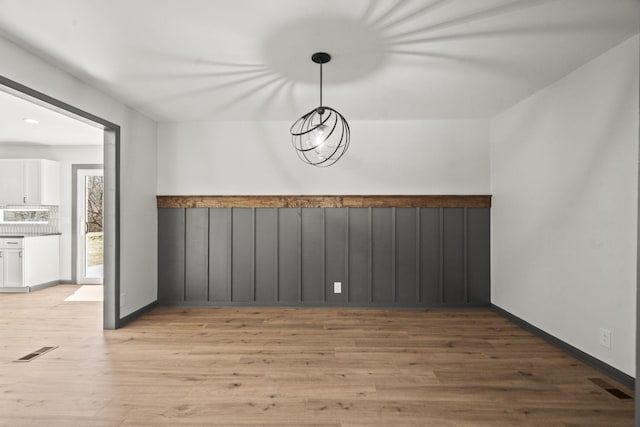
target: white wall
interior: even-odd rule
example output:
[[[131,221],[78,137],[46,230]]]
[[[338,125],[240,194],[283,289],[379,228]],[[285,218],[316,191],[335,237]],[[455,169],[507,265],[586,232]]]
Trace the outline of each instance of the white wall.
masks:
[[[1,144],[0,149],[0,158],[43,158],[60,162],[60,203],[59,207],[60,245],[60,280],[67,281],[72,280],[72,164],[103,164],[103,146],[46,146],[19,144]]]
[[[491,191],[493,195],[492,224],[492,299],[493,303],[572,345],[630,375],[635,375],[635,325],[638,146],[638,65],[639,38],[635,36],[578,69],[569,75],[499,115],[491,123]],[[611,350],[598,345],[599,327],[612,331]]]
[[[215,122],[163,123],[159,124],[158,160],[158,194],[206,194],[213,195],[248,194],[489,194],[489,123],[485,120],[453,120],[449,121],[351,121],[352,138],[349,149],[342,159],[329,168],[317,168],[306,164],[299,160],[291,143],[289,130],[291,122],[269,122],[265,123]]]
[[[121,183],[120,204],[121,214],[120,245],[121,250],[120,279],[121,292],[127,296],[121,306],[122,317],[156,300],[157,294],[157,218],[155,201],[156,183],[156,151],[157,127],[155,122],[138,112],[128,107],[7,40],[0,38],[0,74],[27,86],[117,124],[121,126],[121,163],[120,175]]]

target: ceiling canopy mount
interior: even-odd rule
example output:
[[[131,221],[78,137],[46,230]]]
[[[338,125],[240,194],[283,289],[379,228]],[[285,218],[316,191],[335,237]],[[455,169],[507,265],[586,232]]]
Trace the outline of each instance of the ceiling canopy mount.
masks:
[[[319,64],[323,64],[328,63],[331,59],[331,55],[325,52],[316,52],[311,57],[313,62]]]

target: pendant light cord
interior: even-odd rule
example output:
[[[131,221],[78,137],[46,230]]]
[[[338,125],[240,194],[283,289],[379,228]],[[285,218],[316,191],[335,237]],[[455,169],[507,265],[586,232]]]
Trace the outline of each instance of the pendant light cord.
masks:
[[[323,65],[324,64],[320,63],[320,107],[322,107],[323,106],[322,95],[323,75]]]

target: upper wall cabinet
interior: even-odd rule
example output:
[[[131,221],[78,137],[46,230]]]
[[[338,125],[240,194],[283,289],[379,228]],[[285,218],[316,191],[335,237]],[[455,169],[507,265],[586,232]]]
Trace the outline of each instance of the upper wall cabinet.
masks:
[[[23,205],[59,205],[60,183],[59,163],[54,161],[42,159],[0,159],[0,204]]]

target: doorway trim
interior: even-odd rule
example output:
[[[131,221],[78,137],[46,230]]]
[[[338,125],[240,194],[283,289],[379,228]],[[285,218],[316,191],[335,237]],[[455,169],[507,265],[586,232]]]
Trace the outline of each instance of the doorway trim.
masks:
[[[77,200],[78,193],[77,176],[79,170],[91,170],[104,169],[104,164],[71,164],[72,170],[71,172],[72,176],[72,251],[72,283],[78,283],[78,237],[78,229]]]
[[[120,317],[120,157],[121,127],[116,124],[52,97],[1,75],[0,76],[0,90],[4,91],[34,103],[53,110],[104,130],[103,151],[105,189],[104,232],[104,275],[103,329],[109,330],[119,328],[122,323]]]

